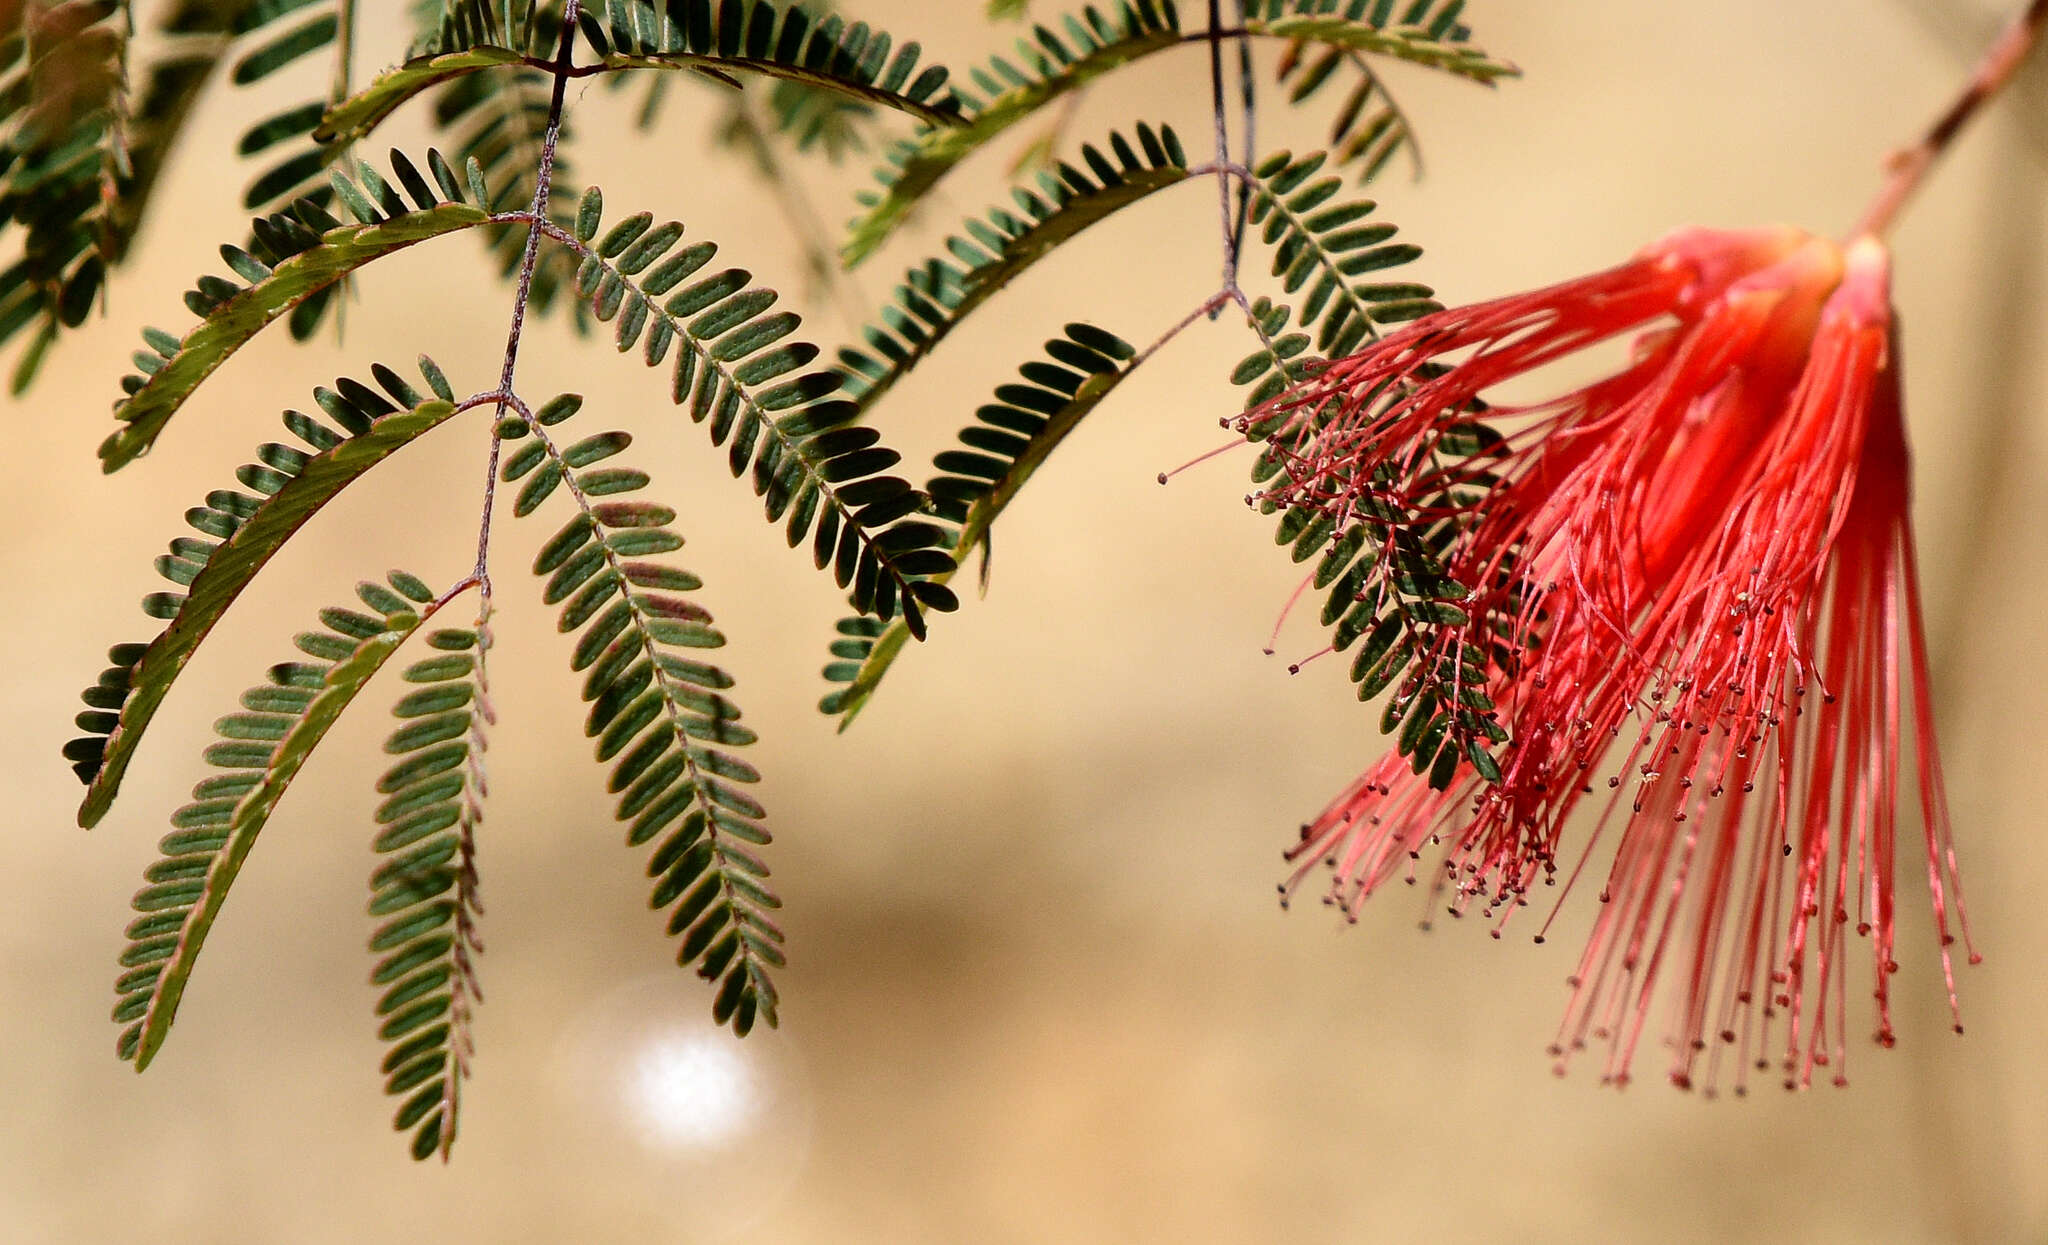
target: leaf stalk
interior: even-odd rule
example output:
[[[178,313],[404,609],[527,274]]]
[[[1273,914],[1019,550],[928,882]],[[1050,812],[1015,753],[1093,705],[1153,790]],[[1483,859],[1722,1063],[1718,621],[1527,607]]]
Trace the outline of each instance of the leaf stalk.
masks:
[[[1850,235],[1884,237],[1934,164],[1983,105],[2003,88],[2031,51],[2048,23],[2048,0],[2032,0],[2013,16],[1973,69],[1962,90],[1915,144],[1893,151],[1886,159],[1887,178]]]

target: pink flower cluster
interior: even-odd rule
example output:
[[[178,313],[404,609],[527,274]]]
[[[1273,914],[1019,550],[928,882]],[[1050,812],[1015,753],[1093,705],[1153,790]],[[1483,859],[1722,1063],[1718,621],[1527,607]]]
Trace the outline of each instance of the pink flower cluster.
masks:
[[[1284,471],[1262,498],[1391,541],[1401,525],[1450,525],[1442,566],[1467,592],[1449,621],[1420,635],[1408,683],[1471,667],[1460,654],[1495,654],[1478,686],[1449,689],[1454,703],[1480,707],[1497,745],[1438,790],[1401,755],[1380,760],[1303,829],[1290,890],[1317,864],[1332,869],[1330,900],[1348,910],[1391,879],[1425,873],[1454,913],[1485,912],[1498,932],[1543,886],[1597,888],[1600,902],[1555,1049],[1560,1065],[1590,1043],[1604,1048],[1604,1079],[1622,1085],[1646,1033],[1665,1048],[1670,1080],[1712,1089],[1729,1060],[1741,1093],[1750,1068],[1780,1067],[1788,1087],[1807,1086],[1820,1068],[1843,1080],[1852,935],[1866,939],[1878,1042],[1890,1045],[1901,785],[1917,788],[1924,855],[1951,1008],[1955,999],[1949,944],[1966,935],[1931,715],[1886,250],[1869,236],[1843,246],[1788,230],[1677,232],[1606,272],[1518,296],[1431,315],[1339,362],[1246,418],[1268,430]],[[1534,405],[1480,407],[1496,388],[1624,333],[1634,349],[1614,373]],[[1503,439],[1477,454],[1446,449],[1478,410]],[[1674,997],[1652,1027],[1652,997],[1665,982]]]

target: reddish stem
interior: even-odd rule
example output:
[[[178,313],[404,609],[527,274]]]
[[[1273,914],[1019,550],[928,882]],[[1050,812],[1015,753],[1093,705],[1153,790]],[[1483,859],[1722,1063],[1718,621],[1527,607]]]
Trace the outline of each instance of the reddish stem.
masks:
[[[1940,155],[1977,111],[2006,84],[2035,44],[2048,22],[2048,0],[2032,0],[2011,20],[1981,58],[1961,92],[1914,145],[1894,151],[1887,160],[1889,176],[1853,231],[1852,236],[1882,236]]]

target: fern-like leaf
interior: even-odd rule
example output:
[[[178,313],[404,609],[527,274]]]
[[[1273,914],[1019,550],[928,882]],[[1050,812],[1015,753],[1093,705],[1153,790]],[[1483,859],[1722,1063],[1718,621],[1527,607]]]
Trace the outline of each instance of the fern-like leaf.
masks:
[[[1462,617],[1458,603],[1470,589],[1444,573],[1442,558],[1451,529],[1441,524],[1410,524],[1394,512],[1369,514],[1345,530],[1307,510],[1287,510],[1274,537],[1299,562],[1319,556],[1310,584],[1326,593],[1322,623],[1331,630],[1331,652],[1358,647],[1351,674],[1363,701],[1394,688],[1381,725],[1397,734],[1399,749],[1442,785],[1463,757],[1485,773],[1494,765],[1488,746],[1501,741],[1492,708],[1472,676],[1506,655],[1450,646],[1434,670],[1409,671],[1409,663],[1435,629]],[[1398,324],[1439,308],[1428,286],[1371,279],[1415,259],[1422,249],[1393,241],[1396,227],[1373,219],[1371,201],[1341,201],[1341,178],[1327,174],[1328,152],[1299,156],[1280,151],[1255,167],[1249,219],[1274,254],[1272,270],[1286,292],[1306,295],[1296,312],[1261,298],[1252,309],[1261,344],[1230,377],[1247,388],[1246,409],[1273,399],[1315,367],[1315,360],[1350,354],[1383,324]],[[1446,443],[1483,453],[1498,437],[1476,418],[1448,432]],[[1253,480],[1268,481],[1283,470],[1280,455],[1269,449],[1253,466]],[[1444,470],[1444,506],[1463,506],[1465,499],[1451,497],[1461,473]],[[1249,439],[1265,440],[1278,426],[1245,427]]]
[[[491,639],[487,625],[472,629],[440,629],[426,637],[437,654],[414,663],[402,675],[413,687],[394,708],[402,723],[387,740],[385,751],[398,758],[376,784],[385,798],[377,811],[376,848],[383,861],[372,877],[369,914],[380,921],[368,944],[378,959],[370,981],[384,990],[376,1007],[380,1038],[392,1047],[383,1063],[387,1094],[401,1099],[393,1126],[413,1130],[411,1153],[415,1159],[449,1155],[458,1130],[461,1088],[473,1053],[470,1009],[482,999],[476,980],[478,898],[475,831],[482,817],[484,728],[494,721],[483,662]]]
[[[880,192],[863,192],[859,200],[867,210],[852,224],[842,260],[850,268],[874,252],[950,169],[1041,107],[1126,64],[1179,44],[1182,37],[1174,0],[1118,0],[1110,16],[1092,6],[1064,21],[1065,40],[1045,25],[1036,27],[1031,38],[1018,40],[1015,61],[1000,57],[969,75],[971,85],[954,83],[954,93],[961,103],[965,125],[930,132],[896,144],[887,155],[887,165],[876,174]]]
[[[1309,43],[1305,38],[1294,41],[1277,64],[1276,77],[1288,90],[1288,103],[1298,105],[1318,97],[1337,84],[1349,84],[1332,122],[1329,144],[1333,165],[1352,168],[1359,185],[1371,181],[1404,149],[1410,153],[1419,175],[1422,162],[1409,119],[1371,62],[1358,49]],[[1357,18],[1383,27],[1396,19],[1399,26],[1420,29],[1440,43],[1466,43],[1473,32],[1460,20],[1465,0],[1411,0],[1395,19],[1392,1],[1370,9]]]
[[[473,160],[490,186],[491,201],[480,205],[496,211],[528,209],[533,202],[550,113],[550,78],[542,70],[523,65],[456,78],[435,95],[432,109],[436,125],[450,139],[454,163],[466,169]],[[551,248],[540,253],[529,292],[529,308],[545,313],[555,307],[575,268],[573,259]],[[520,269],[528,231],[521,225],[488,226],[484,233],[502,276],[510,278]],[[573,202],[578,192],[566,148],[573,146],[574,128],[565,117],[559,122],[558,141],[551,167],[551,198],[556,202]],[[535,22],[534,44],[552,43],[558,28],[551,22]],[[574,324],[580,331],[588,321],[579,313]]]
[[[1377,275],[1420,258],[1421,248],[1394,240],[1396,226],[1370,218],[1377,207],[1371,200],[1341,200],[1342,182],[1337,176],[1321,175],[1329,155],[1319,151],[1297,158],[1285,151],[1264,159],[1254,171],[1249,220],[1273,254],[1271,270],[1289,295],[1306,291],[1299,313],[1300,323],[1315,325],[1315,350],[1327,357],[1347,356],[1382,325],[1404,322],[1439,309],[1430,287],[1417,283],[1376,280]]]
[[[123,246],[112,211],[132,173],[128,150],[129,6],[116,0],[72,0],[61,4],[26,4],[16,7],[0,37],[0,226],[19,236],[19,258],[0,274],[0,342],[39,321],[39,332],[18,367],[14,389],[27,385],[59,328],[80,325],[101,290],[107,266]]]
[[[423,397],[391,370],[378,366],[372,373],[389,398],[352,379],[315,391],[316,402],[332,423],[291,410],[283,415],[285,426],[304,447],[271,443],[235,474],[247,492],[229,489],[208,493],[204,504],[187,511],[186,520],[198,536],[175,539],[156,565],[175,590],[152,594],[143,600],[144,612],[167,623],[148,645],[119,645],[109,653],[114,666],[83,694],[87,707],[77,722],[86,733],[65,745],[64,753],[88,788],[78,815],[81,826],[96,825],[113,801],[138,742],[176,678],[220,618],[268,560],[327,502],[375,465],[457,413],[452,393],[437,367],[421,359],[433,397]]]
[[[605,431],[558,448],[547,430],[577,413],[581,400],[567,395],[502,430],[524,443],[508,456],[501,473],[507,483],[522,482],[514,513],[529,514],[558,489],[567,493],[577,512],[544,546],[534,565],[548,603],[562,605],[560,630],[577,636],[571,668],[586,674],[582,696],[592,707],[584,725],[600,760],[615,762],[608,788],[620,796],[617,813],[635,847],[662,836],[647,869],[656,880],[651,906],[672,909],[668,929],[682,938],[677,959],[717,985],[713,1017],[744,1035],[758,1019],[775,1025],[777,997],[768,970],[783,966],[782,934],[766,914],[781,903],[766,887],[767,868],[752,849],[769,843],[761,806],[739,786],[759,781],[755,768],[726,751],[755,739],[726,695],[730,676],[690,655],[725,643],[707,612],[686,595],[702,585],[694,575],[650,559],[681,547],[670,507],[623,497],[646,486],[645,473],[605,463],[631,444],[627,433]]]
[[[962,558],[979,544],[985,549],[993,523],[1052,452],[1132,372],[1137,351],[1116,336],[1084,323],[1067,324],[1064,335],[1046,342],[1046,358],[1023,364],[1020,381],[996,387],[993,401],[978,408],[975,423],[958,433],[962,448],[938,453],[929,487],[937,516],[947,525],[956,557]],[[841,715],[841,730],[853,722],[910,636],[907,626],[851,617],[840,622],[824,677],[845,686],[822,699],[821,712]]]
[[[318,142],[314,132],[325,111],[347,94],[356,38],[354,6],[338,0],[259,0],[245,4],[235,25],[242,51],[229,76],[238,87],[254,86],[311,57],[325,54],[329,67],[326,89],[248,126],[238,144],[239,155],[262,162],[242,195],[244,208],[266,215],[287,210],[302,200],[323,211],[333,211],[336,194],[328,179],[335,166],[346,168],[352,154],[347,145]],[[314,332],[342,289],[336,285],[323,287],[296,305],[289,327],[294,337],[304,340]]]
[[[1309,583],[1326,594],[1321,620],[1330,630],[1330,652],[1342,653],[1358,646],[1350,672],[1362,700],[1393,690],[1382,723],[1397,735],[1397,747],[1436,783],[1447,782],[1462,757],[1485,774],[1496,764],[1487,749],[1504,737],[1474,675],[1510,655],[1451,645],[1434,669],[1409,669],[1434,629],[1462,617],[1457,604],[1470,590],[1445,574],[1441,557],[1452,532],[1443,525],[1407,523],[1394,511],[1368,516],[1340,531],[1324,516],[1294,508],[1281,515],[1275,539],[1299,562],[1319,558]],[[1306,295],[1298,311],[1260,298],[1251,311],[1262,345],[1239,364],[1231,379],[1246,389],[1247,410],[1271,400],[1308,375],[1318,359],[1349,355],[1381,325],[1405,321],[1438,309],[1426,285],[1373,279],[1420,256],[1419,248],[1394,241],[1395,226],[1373,220],[1371,201],[1341,199],[1342,179],[1326,173],[1330,153],[1278,153],[1262,161],[1255,171],[1250,220],[1273,255],[1272,270],[1287,292]],[[1499,439],[1475,418],[1447,432],[1445,445],[1483,456]],[[1281,455],[1270,449],[1254,463],[1254,481],[1268,484],[1284,469]],[[1469,499],[1452,496],[1465,475],[1445,470],[1443,506],[1462,505]],[[1274,435],[1281,420],[1243,429],[1255,442]]]
[[[75,110],[71,135],[58,145],[58,159],[23,145],[24,128],[1,120],[0,169],[0,230],[12,234],[10,223],[19,222],[23,254],[0,272],[0,343],[36,322],[42,327],[17,366],[13,384],[18,391],[31,381],[59,329],[82,320],[100,286],[103,272],[125,258],[170,153],[199,95],[226,55],[238,31],[249,30],[251,0],[177,0],[162,15],[154,39],[123,43],[121,53],[130,62],[128,90],[101,97],[101,107]],[[0,73],[0,109],[28,100],[27,82]],[[67,54],[73,58],[93,47],[89,40]]]
[[[1396,507],[1367,505],[1360,519],[1340,530],[1329,516],[1298,506],[1281,512],[1274,540],[1298,563],[1318,559],[1308,584],[1325,595],[1320,622],[1330,630],[1329,652],[1343,653],[1357,646],[1349,674],[1362,701],[1392,690],[1382,716],[1382,730],[1396,734],[1396,746],[1438,788],[1448,783],[1460,761],[1469,760],[1482,775],[1499,774],[1489,748],[1507,740],[1485,693],[1489,670],[1516,658],[1506,639],[1489,650],[1472,644],[1434,646],[1430,639],[1441,626],[1465,621],[1460,605],[1472,588],[1448,575],[1443,561],[1454,532],[1447,524],[1414,520]],[[1259,406],[1307,376],[1317,364],[1308,333],[1289,330],[1290,310],[1260,298],[1252,309],[1265,346],[1238,366],[1232,380],[1249,386],[1247,408]],[[1447,427],[1430,453],[1459,459],[1439,463],[1440,492],[1415,499],[1420,511],[1442,513],[1480,503],[1485,460],[1500,450],[1501,436],[1482,421],[1483,408],[1475,406],[1463,420]],[[1253,463],[1252,480],[1264,489],[1284,480],[1285,457],[1270,447]],[[1249,440],[1264,441],[1281,432],[1287,416],[1243,426]],[[1324,412],[1308,412],[1288,436],[1294,443],[1317,427]],[[1416,654],[1440,650],[1442,655],[1428,668],[1414,667]],[[1279,508],[1267,500],[1260,508],[1271,515]]]
[[[140,916],[128,927],[113,1019],[123,1027],[116,1053],[146,1069],[171,1028],[192,969],[231,886],[273,810],[306,759],[354,697],[420,623],[419,608],[432,598],[418,579],[398,573],[391,586],[363,584],[358,593],[372,614],[341,608],[321,612],[322,629],[300,634],[296,645],[313,660],[272,666],[268,683],[243,694],[243,709],[216,722],[220,741],[206,750],[206,761],[222,772],[195,786],[192,801],[172,815],[173,832],[161,843],[162,858],[149,867],[132,904]]]
[[[358,167],[357,181],[335,177],[332,184],[357,224],[340,224],[308,200],[300,200],[291,211],[254,221],[252,251],[224,245],[220,251],[233,276],[203,276],[185,296],[186,307],[202,319],[181,338],[155,328],[144,331],[144,349],[133,356],[138,372],[123,379],[126,396],[113,410],[122,426],[104,440],[98,451],[104,470],[114,471],[148,451],[172,417],[200,384],[260,331],[358,268],[415,243],[484,225],[488,213],[466,202],[465,189],[437,151],[428,153],[433,185],[400,152],[391,152],[394,186],[365,164]]]
[[[811,539],[816,565],[832,568],[840,587],[851,587],[859,608],[888,621],[900,614],[913,636],[925,634],[925,611],[958,608],[953,593],[934,578],[952,568],[939,527],[919,517],[927,499],[889,471],[901,458],[870,428],[853,426],[861,407],[838,394],[844,380],[834,371],[803,371],[820,353],[815,345],[790,339],[801,321],[794,312],[774,311],[775,292],[751,286],[751,273],[732,267],[691,281],[717,254],[713,243],[683,244],[683,226],[673,221],[657,226],[647,212],[623,219],[601,236],[602,196],[592,189],[580,205],[573,245],[582,259],[576,283],[599,321],[616,324],[615,339],[621,352],[638,348],[649,366],[661,366],[673,352],[671,397],[707,426],[715,445],[726,445],[733,475],[749,475],[771,521],[785,521],[791,547]]]
[[[930,125],[945,124],[958,112],[958,104],[941,92],[948,76],[941,66],[916,70],[921,49],[912,42],[891,53],[890,36],[833,16],[815,23],[802,7],[754,0],[671,0],[659,11],[642,0],[612,0],[602,18],[586,10],[582,32],[598,60],[578,69],[580,75],[642,70],[689,70],[727,81],[734,72],[787,79],[907,113]],[[531,61],[529,53],[515,48],[477,46],[415,57],[387,71],[329,111],[316,132],[319,139],[346,142],[367,134],[411,97],[456,78]]]
[[[1411,0],[1397,9],[1394,0],[1250,0],[1243,28],[1249,33],[1305,42],[1335,49],[1381,55],[1488,84],[1520,74],[1515,65],[1495,59],[1469,42],[1469,32],[1459,24],[1463,0]]]
[[[837,361],[849,394],[866,411],[937,346],[956,326],[994,294],[1067,241],[1124,208],[1188,179],[1187,157],[1172,127],[1153,128],[1141,122],[1135,129],[1136,143],[1113,131],[1103,149],[1084,143],[1077,164],[1064,162],[1036,176],[1036,189],[1013,188],[1014,211],[1001,206],[967,222],[962,232],[945,240],[946,257],[932,257],[908,271],[879,320],[863,329],[863,348],[841,348]]]
[[[963,103],[964,126],[926,134],[895,145],[876,177],[882,189],[859,196],[866,211],[853,222],[841,256],[849,268],[873,253],[942,177],[968,156],[1046,104],[1128,64],[1207,35],[1182,33],[1174,0],[1120,0],[1112,17],[1092,6],[1063,20],[1058,33],[1043,23],[1017,44],[1017,62],[999,58],[953,89]],[[1338,50],[1387,56],[1486,83],[1518,73],[1514,66],[1492,59],[1459,36],[1454,3],[1435,9],[1418,0],[1406,12],[1428,13],[1430,25],[1417,27],[1392,23],[1393,0],[1253,0],[1240,29],[1245,36],[1279,38]]]

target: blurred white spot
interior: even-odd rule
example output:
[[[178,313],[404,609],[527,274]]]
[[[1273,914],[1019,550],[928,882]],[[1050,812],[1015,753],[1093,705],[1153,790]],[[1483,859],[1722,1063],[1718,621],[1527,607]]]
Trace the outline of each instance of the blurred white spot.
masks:
[[[689,975],[672,972],[633,981],[574,1007],[562,1029],[555,1060],[557,1089],[578,1147],[603,1157],[603,1170],[620,1190],[660,1189],[664,1203],[689,1205],[692,1245],[742,1238],[779,1210],[804,1167],[811,1134],[811,1093],[799,1053],[786,1035],[761,1025],[744,1040],[710,1021],[710,992]]]
[[[676,1029],[647,1036],[630,1055],[621,1079],[628,1112],[650,1142],[671,1147],[704,1150],[726,1146],[756,1125],[763,1103],[755,1072],[738,1049],[739,1041],[724,1033],[703,1034]]]

